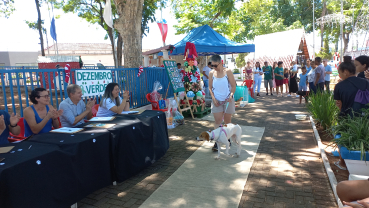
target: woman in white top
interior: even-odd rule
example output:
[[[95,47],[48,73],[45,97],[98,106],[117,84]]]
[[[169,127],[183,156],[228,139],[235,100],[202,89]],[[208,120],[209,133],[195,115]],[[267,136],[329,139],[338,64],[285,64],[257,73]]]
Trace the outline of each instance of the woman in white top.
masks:
[[[127,91],[123,91],[123,100],[119,95],[120,91],[119,86],[117,83],[109,83],[106,87],[106,88],[100,103],[100,106],[96,115],[98,117],[108,117],[112,116],[116,114],[121,114],[121,112],[125,111],[129,111],[129,92]]]
[[[235,103],[233,95],[234,95],[236,88],[236,82],[233,75],[232,71],[228,69],[224,69],[221,61],[221,57],[218,55],[213,55],[211,58],[211,66],[213,69],[209,74],[209,88],[210,94],[212,98],[211,111],[213,114],[215,120],[214,129],[218,128],[221,124],[224,116],[224,124],[231,123],[231,119],[232,115],[235,111]],[[226,106],[229,102],[228,107]]]
[[[258,88],[257,91],[257,96],[260,96],[260,90],[262,79],[263,71],[261,67],[260,68],[260,63],[258,62],[256,62],[254,72],[254,95],[255,93],[256,88]]]

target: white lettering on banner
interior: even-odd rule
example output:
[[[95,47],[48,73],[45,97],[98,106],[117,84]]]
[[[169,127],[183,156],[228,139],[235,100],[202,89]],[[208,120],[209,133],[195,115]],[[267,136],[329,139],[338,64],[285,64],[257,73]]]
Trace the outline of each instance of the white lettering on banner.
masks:
[[[82,90],[83,96],[89,96],[102,95],[104,92],[107,85],[108,84],[112,82],[112,73],[111,71],[103,70],[77,70],[75,71],[76,75],[76,84],[80,86]]]

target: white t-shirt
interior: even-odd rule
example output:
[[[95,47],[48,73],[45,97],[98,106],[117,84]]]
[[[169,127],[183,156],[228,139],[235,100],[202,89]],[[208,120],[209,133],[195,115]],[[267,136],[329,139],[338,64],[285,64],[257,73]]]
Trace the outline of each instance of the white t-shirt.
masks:
[[[257,74],[254,74],[254,79],[262,78],[262,75],[259,74],[259,72],[263,73],[264,73],[262,69],[263,68],[256,68],[255,67],[254,72],[258,72]]]
[[[116,113],[110,110],[112,107],[116,106],[116,103],[114,99],[113,101],[109,98],[105,99],[103,99],[102,102],[103,102],[102,106],[100,106],[96,115],[98,117],[109,117],[115,115]],[[119,97],[121,105],[122,103],[122,98],[120,97]]]
[[[315,80],[315,71],[316,67],[315,69],[311,69],[307,76],[308,80],[308,82],[314,82]]]
[[[203,69],[203,73],[204,71],[206,75],[209,76],[209,74],[211,70],[212,69],[207,66],[206,65]],[[208,77],[207,79],[204,75],[203,78],[204,82],[206,80],[208,80]]]

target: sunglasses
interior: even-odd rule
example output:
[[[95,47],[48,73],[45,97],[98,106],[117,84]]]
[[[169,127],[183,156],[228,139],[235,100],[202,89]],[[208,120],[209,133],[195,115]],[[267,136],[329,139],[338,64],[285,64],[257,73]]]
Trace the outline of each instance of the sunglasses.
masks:
[[[220,65],[219,64],[217,65],[211,65],[212,68],[216,68]]]
[[[45,96],[40,96],[38,97],[43,97],[47,99],[48,97],[49,99],[49,95],[43,95]]]

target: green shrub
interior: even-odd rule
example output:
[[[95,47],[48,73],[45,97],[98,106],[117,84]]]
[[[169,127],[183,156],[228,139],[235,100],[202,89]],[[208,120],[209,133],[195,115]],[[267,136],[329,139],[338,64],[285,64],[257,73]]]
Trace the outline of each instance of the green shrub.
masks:
[[[339,117],[338,124],[331,129],[334,135],[341,134],[341,137],[333,140],[335,144],[345,147],[349,150],[356,151],[361,151],[361,159],[366,158],[366,151],[369,151],[369,110],[363,108],[364,116],[359,116],[354,114],[352,118],[348,115],[345,117]]]
[[[309,96],[309,102],[307,106],[309,112],[315,121],[326,130],[330,128],[332,126],[336,124],[337,118],[339,111],[338,107],[335,105],[335,101],[333,97],[333,94],[325,91],[323,92],[317,92],[316,94],[312,93]]]
[[[239,73],[238,74],[240,73],[239,69],[235,69],[234,68],[233,73],[235,74]]]

